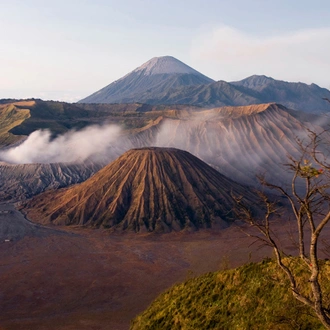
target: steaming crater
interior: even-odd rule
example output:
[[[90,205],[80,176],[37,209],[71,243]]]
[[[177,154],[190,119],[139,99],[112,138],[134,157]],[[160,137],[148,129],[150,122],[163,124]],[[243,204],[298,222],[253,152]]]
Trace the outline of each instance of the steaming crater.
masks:
[[[37,130],[30,134],[27,139],[17,146],[6,150],[0,151],[0,160],[11,164],[54,163],[81,163],[89,159],[102,160],[102,157],[115,141],[119,139],[121,130],[119,126],[115,125],[110,125],[100,126],[90,126],[79,131],[71,131],[52,139],[52,134],[50,130]]]
[[[228,107],[200,111],[178,110],[153,111],[130,117],[126,130],[114,125],[91,126],[79,131],[71,131],[52,140],[49,131],[35,131],[22,143],[14,148],[0,151],[0,161],[10,162],[12,165],[0,164],[0,188],[2,192],[2,198],[24,198],[24,194],[31,196],[50,187],[64,186],[82,181],[79,176],[85,179],[129,149],[153,146],[160,147],[172,147],[188,151],[216,169],[224,175],[240,183],[251,185],[257,185],[256,174],[267,173],[272,181],[284,183],[291,178],[290,173],[283,169],[282,164],[287,163],[287,154],[295,156],[298,152],[296,138],[299,134],[306,134],[306,127],[316,130],[316,125],[312,127],[306,118],[277,104],[265,104],[256,106]],[[26,173],[36,173],[34,177],[27,178]],[[142,125],[137,125],[136,117]],[[39,170],[33,167],[41,165]],[[28,165],[13,165],[21,163]]]

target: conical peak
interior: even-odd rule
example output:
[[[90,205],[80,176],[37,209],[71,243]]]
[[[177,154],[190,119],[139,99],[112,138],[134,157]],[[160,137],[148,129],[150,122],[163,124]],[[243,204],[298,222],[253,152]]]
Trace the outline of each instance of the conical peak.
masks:
[[[126,168],[131,169],[135,166],[140,167],[142,163],[146,169],[150,165],[151,167],[156,166],[163,166],[164,162],[168,162],[171,163],[171,166],[178,167],[192,166],[193,167],[198,163],[203,163],[200,159],[188,152],[183,150],[169,147],[146,147],[140,148],[132,149],[126,152],[116,160],[120,163],[120,167],[128,166]],[[109,168],[112,171],[116,161],[106,166],[103,170],[106,174]]]
[[[133,71],[136,72],[143,71],[144,75],[165,74],[171,74],[175,73],[188,74],[196,74],[201,75],[200,73],[172,56],[164,56],[160,57],[155,57],[145,63]]]
[[[152,148],[131,149],[86,181],[69,189],[46,193],[31,200],[27,206],[29,216],[44,223],[84,225],[140,232],[149,231],[164,232],[214,227],[225,227],[229,225],[233,201],[229,192],[231,191],[237,195],[243,195],[248,198],[255,198],[243,187],[227,178],[188,152],[172,148]]]
[[[95,93],[80,101],[82,103],[132,103],[136,102],[145,103],[153,103],[153,99],[160,97],[170,89],[174,88],[179,88],[187,86],[194,86],[208,84],[213,82],[213,80],[205,76],[182,62],[171,56],[165,56],[161,57],[155,57],[111,84],[107,86]]]

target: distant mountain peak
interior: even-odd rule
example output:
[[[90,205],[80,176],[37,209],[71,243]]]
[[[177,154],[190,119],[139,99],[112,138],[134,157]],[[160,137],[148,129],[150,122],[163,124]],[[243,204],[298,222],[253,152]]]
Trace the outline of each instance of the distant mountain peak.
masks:
[[[275,81],[274,79],[265,75],[252,75],[240,81],[236,81],[231,83],[235,85],[237,85],[238,84],[250,87],[264,86],[266,84]]]
[[[186,86],[193,86],[210,84],[214,81],[175,58],[171,56],[164,56],[162,57],[155,57],[140,66],[128,74],[89,96],[78,102],[85,103],[132,103],[136,102],[147,103],[165,93],[170,89],[179,88]]]
[[[191,74],[200,75],[202,74],[177,59],[171,56],[164,56],[160,57],[155,57],[145,63],[139,67],[132,72],[138,72],[143,71],[144,75],[165,74]]]
[[[137,102],[151,104],[184,104],[211,108],[212,107],[244,105],[276,102],[292,109],[318,113],[329,112],[329,105],[322,98],[330,98],[330,91],[313,84],[295,83],[279,80],[263,75],[253,75],[240,81],[230,82],[220,81],[216,82],[170,55],[153,58],[123,77],[78,102],[83,103],[133,103]]]
[[[273,78],[265,75],[260,75],[254,74],[256,75],[252,75],[246,78],[247,79],[263,79],[270,80],[274,80]]]

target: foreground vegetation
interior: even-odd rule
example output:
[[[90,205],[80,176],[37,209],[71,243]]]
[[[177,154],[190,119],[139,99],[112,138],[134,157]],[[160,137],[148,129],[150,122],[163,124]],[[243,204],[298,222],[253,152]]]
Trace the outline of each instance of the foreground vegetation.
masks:
[[[145,329],[180,330],[201,329],[316,329],[324,329],[321,323],[314,315],[312,310],[295,299],[292,295],[288,281],[284,274],[279,268],[275,261],[269,259],[257,264],[251,263],[233,270],[228,270],[211,273],[189,280],[184,283],[175,286],[157,298],[147,310],[133,320],[131,324],[131,330]],[[292,268],[299,279],[298,284],[305,293],[309,293],[310,288],[306,282],[309,275],[303,262],[297,258],[287,258],[283,261]],[[323,261],[321,265],[321,284],[325,292],[330,292],[330,261]],[[324,298],[329,307],[330,296]]]

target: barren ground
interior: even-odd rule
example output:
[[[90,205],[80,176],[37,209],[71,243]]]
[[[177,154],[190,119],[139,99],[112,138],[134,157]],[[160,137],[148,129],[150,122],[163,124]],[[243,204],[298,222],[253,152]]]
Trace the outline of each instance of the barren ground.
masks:
[[[1,285],[0,300],[0,329],[12,330],[17,329],[43,329],[48,330],[95,329],[123,330],[129,328],[130,320],[145,309],[157,295],[172,285],[193,276],[207,272],[240,265],[249,261],[256,261],[271,253],[265,248],[258,249],[256,244],[250,246],[251,240],[235,226],[221,231],[213,232],[205,230],[193,233],[175,233],[159,235],[153,234],[110,234],[105,231],[78,228],[56,227],[48,228],[37,226],[26,221],[22,215],[9,204],[2,204],[0,208],[0,281]],[[9,242],[5,242],[9,234],[13,239]],[[285,231],[282,225],[281,230]]]

